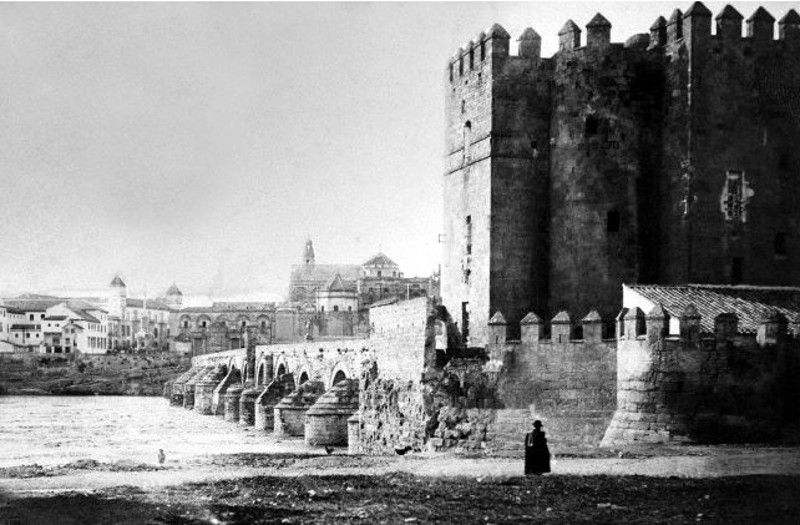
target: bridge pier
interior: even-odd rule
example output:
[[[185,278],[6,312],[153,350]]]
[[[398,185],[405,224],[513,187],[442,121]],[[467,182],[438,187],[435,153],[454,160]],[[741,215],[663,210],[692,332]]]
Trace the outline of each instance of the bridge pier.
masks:
[[[324,384],[317,380],[308,380],[297,389],[284,398],[274,407],[274,436],[305,436],[305,414],[324,392]]]
[[[348,419],[359,410],[359,388],[358,381],[351,379],[345,379],[335,385],[319,397],[315,404],[309,408],[305,415],[304,426],[304,432],[305,442],[310,445],[346,445],[348,441]]]
[[[224,378],[213,390],[211,405],[211,411],[212,415],[224,416],[225,410],[225,394],[230,386],[241,381],[240,372],[235,367],[231,366]]]
[[[192,367],[182,374],[173,382],[170,397],[170,406],[183,406],[184,396],[184,384],[188,381],[201,369],[197,367]]]
[[[293,374],[289,373],[276,378],[266,386],[262,393],[257,398],[255,402],[255,425],[256,429],[270,431],[274,430],[274,408],[283,398],[291,393],[294,389],[294,379]]]
[[[183,396],[183,408],[191,411],[194,407],[195,401],[195,389],[196,385],[205,375],[213,370],[213,367],[206,366],[199,369],[197,373],[192,376],[183,386],[184,393]]]
[[[242,384],[237,382],[228,387],[224,395],[224,420],[226,421],[239,422],[239,406],[241,395],[244,389]]]
[[[225,365],[218,365],[202,376],[195,385],[195,411],[200,414],[205,415],[209,415],[213,414],[213,395],[216,388],[226,375],[226,369]]]

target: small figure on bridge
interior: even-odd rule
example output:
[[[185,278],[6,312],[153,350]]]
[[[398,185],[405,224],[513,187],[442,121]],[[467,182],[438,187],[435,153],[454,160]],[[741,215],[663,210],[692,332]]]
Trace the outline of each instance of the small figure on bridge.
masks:
[[[163,464],[164,463],[166,458],[163,449],[159,449],[158,456],[158,460],[159,464]]]
[[[542,426],[541,421],[537,420],[533,423],[534,430],[525,436],[525,475],[537,475],[550,472],[550,454],[545,435],[545,432],[541,430]]]

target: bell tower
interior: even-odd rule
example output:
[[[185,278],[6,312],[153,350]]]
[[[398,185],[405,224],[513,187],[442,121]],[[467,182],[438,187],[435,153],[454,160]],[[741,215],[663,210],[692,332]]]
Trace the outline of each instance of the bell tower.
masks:
[[[315,254],[312,240],[308,239],[305,244],[303,259],[305,265],[315,265]]]

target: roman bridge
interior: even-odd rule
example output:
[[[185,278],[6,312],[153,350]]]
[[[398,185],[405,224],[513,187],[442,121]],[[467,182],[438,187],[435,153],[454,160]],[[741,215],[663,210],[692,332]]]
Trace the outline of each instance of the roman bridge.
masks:
[[[244,425],[253,425],[260,430],[271,431],[280,436],[304,436],[309,444],[347,444],[347,419],[358,411],[358,386],[362,365],[375,359],[367,338],[342,338],[334,340],[283,344],[261,345],[193,357],[191,369],[172,383],[171,404],[195,409],[200,414],[222,415],[224,419]]]
[[[370,336],[307,340],[301,342],[258,345],[255,337],[249,337],[249,347],[195,356],[190,369],[164,388],[173,405],[195,410],[198,414],[223,416],[225,420],[251,426],[282,436],[304,436],[307,443],[315,445],[346,445],[353,441],[347,433],[357,432],[359,407],[359,387],[362,376],[368,372],[374,375],[379,371],[382,378],[404,382],[419,381],[426,366],[435,361],[437,311],[426,297],[373,308],[370,313],[372,328]]]

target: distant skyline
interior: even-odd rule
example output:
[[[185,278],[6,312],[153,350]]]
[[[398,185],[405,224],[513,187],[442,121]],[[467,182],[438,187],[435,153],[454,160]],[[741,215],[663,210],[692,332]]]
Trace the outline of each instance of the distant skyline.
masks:
[[[126,279],[131,295],[156,297],[174,282],[189,298],[272,300],[285,295],[291,265],[301,261],[305,239],[313,238],[318,263],[361,263],[381,249],[399,264],[406,275],[428,276],[439,265],[442,214],[441,181],[444,163],[444,75],[448,57],[492,23],[501,23],[512,35],[512,51],[522,30],[530,25],[542,36],[543,57],[556,52],[559,28],[570,18],[583,28],[598,11],[611,21],[614,43],[646,31],[659,14],[667,18],[676,7],[686,11],[691,2],[613,3],[552,3],[290,3],[55,3],[0,3],[0,297],[26,292],[75,294],[103,292],[116,272]],[[746,19],[761,4],[777,19],[800,2],[732,2]],[[716,16],[726,3],[705,2]]]

